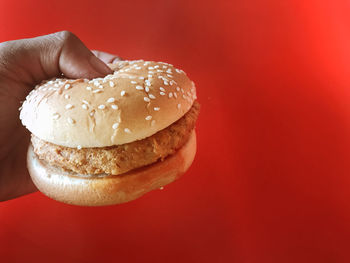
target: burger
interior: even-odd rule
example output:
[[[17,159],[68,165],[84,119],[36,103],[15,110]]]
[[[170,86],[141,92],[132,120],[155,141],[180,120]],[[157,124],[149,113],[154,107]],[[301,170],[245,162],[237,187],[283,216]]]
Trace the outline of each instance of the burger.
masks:
[[[84,206],[96,206],[109,205],[127,202],[135,199],[154,189],[159,189],[177,179],[190,167],[196,152],[195,124],[199,113],[199,104],[196,99],[196,90],[194,84],[183,71],[167,63],[137,60],[133,61],[120,61],[109,65],[113,73],[102,78],[88,79],[72,79],[58,78],[45,81],[35,87],[23,102],[20,117],[23,124],[32,134],[27,156],[27,166],[33,182],[42,193],[54,199],[65,203]]]

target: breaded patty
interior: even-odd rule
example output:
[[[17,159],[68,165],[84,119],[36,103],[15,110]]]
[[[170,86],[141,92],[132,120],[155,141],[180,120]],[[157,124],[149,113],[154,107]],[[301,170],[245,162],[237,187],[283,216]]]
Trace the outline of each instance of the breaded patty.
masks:
[[[73,171],[80,174],[103,174],[103,173],[116,175],[124,173],[130,170],[150,164],[163,159],[169,155],[174,153],[186,143],[195,125],[196,120],[198,116],[200,105],[196,100],[190,110],[180,119],[168,127],[145,139],[126,144],[108,147],[94,148],[84,148],[80,149],[66,147],[57,145],[44,141],[33,135],[31,140],[35,152],[39,158],[45,160],[51,165],[57,166],[67,170]]]

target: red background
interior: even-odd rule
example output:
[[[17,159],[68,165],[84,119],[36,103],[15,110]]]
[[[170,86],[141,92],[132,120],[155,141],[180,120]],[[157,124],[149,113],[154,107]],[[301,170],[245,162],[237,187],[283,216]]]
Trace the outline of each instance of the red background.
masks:
[[[0,41],[36,36],[66,29],[75,33],[91,48],[118,54],[125,58],[167,61],[185,70],[196,83],[202,108],[197,128],[198,136],[198,152],[193,166],[183,178],[159,191],[155,191],[133,202],[116,206],[93,208],[74,207],[53,201],[37,193],[0,204],[0,262],[350,262],[350,2],[341,0],[337,1],[290,0],[174,1],[23,1],[1,0],[0,5]]]

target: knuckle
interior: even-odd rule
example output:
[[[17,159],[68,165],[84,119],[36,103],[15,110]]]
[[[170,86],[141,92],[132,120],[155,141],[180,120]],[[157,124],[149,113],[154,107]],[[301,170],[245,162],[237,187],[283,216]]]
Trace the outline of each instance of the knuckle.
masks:
[[[72,40],[77,38],[72,32],[65,30],[63,31],[62,31],[54,33],[58,39],[59,39],[63,42],[72,41]]]
[[[11,48],[11,42],[9,41],[4,42],[0,43],[0,51],[1,53],[5,52]]]
[[[20,40],[17,40],[13,41],[8,41],[0,43],[0,66],[4,66],[4,63],[9,63],[7,62],[13,61],[16,56],[18,57],[22,55],[25,51],[24,48],[20,48],[23,43],[24,42]]]

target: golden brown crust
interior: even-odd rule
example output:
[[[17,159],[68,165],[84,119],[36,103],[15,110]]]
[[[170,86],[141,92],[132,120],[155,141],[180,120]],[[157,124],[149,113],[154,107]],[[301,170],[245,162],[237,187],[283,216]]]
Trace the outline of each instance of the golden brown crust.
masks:
[[[103,173],[116,175],[121,174],[133,169],[153,163],[173,153],[185,144],[194,128],[199,112],[199,104],[196,100],[189,111],[182,118],[168,127],[145,139],[126,144],[109,147],[97,148],[83,148],[79,150],[75,148],[60,146],[41,140],[33,135],[32,140],[34,151],[40,159],[46,160],[49,164],[81,174],[101,174]]]

